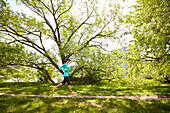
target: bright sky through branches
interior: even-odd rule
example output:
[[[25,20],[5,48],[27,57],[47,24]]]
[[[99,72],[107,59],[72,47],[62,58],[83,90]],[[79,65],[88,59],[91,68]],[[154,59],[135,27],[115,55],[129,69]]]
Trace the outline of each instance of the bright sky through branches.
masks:
[[[126,46],[130,43],[128,42],[133,39],[131,35],[127,35],[122,38],[117,39],[113,42],[114,41],[105,40],[106,43],[108,43],[108,47],[110,47],[106,49],[108,50],[110,50],[108,51],[115,49],[123,47],[121,46]],[[15,0],[10,0],[6,2],[9,2],[12,9],[12,10],[25,13],[30,16],[33,16],[37,18],[37,19],[41,19],[40,17],[36,17],[38,16],[30,10],[30,9],[23,5],[17,5],[15,2]],[[128,7],[134,5],[136,2],[136,0],[112,0],[110,1],[114,3],[112,4],[119,3],[120,3],[121,7],[124,7],[121,10],[123,14],[124,15],[128,14],[131,9]],[[103,8],[107,9],[106,2],[108,2],[111,0],[98,0],[99,4],[96,14],[99,13],[100,13],[100,9],[104,9]],[[49,41],[45,41],[46,44],[49,45],[48,42],[49,42],[50,44],[54,42]],[[74,6],[74,8],[78,10],[79,6],[77,5],[78,6]],[[124,29],[126,28],[121,28]],[[54,23],[53,25],[55,25]],[[49,18],[50,20],[50,17]]]

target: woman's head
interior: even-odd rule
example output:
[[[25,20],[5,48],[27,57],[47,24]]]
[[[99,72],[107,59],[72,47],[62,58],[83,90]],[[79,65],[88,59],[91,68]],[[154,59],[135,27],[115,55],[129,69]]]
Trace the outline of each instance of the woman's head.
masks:
[[[68,57],[66,60],[67,65],[70,61],[71,61]]]

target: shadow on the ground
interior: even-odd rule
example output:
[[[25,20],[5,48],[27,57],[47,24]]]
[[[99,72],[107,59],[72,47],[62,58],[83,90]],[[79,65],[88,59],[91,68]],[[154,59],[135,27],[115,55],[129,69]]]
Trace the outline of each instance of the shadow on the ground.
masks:
[[[71,82],[73,91],[75,91],[80,95],[96,95],[115,96],[132,96],[157,95],[161,97],[162,96],[170,96],[170,86],[159,86],[135,85],[130,86],[124,85],[125,86],[120,86],[113,84],[101,84],[103,83],[94,84],[92,85],[79,82]],[[1,93],[16,94],[32,94],[41,95],[45,94],[46,95],[50,95],[52,92],[52,86],[57,84],[38,83],[34,82],[36,83],[24,82],[25,83],[20,82],[16,82],[18,83],[12,82],[14,83],[0,83],[0,91]],[[70,94],[69,89],[68,91],[68,86],[67,84],[57,89],[54,93],[58,95],[66,95]]]
[[[124,113],[129,112],[127,113],[138,112],[142,113],[147,112],[149,113],[154,112],[160,113],[158,112],[164,113],[168,113],[170,110],[170,105],[168,100],[162,100],[156,101],[150,100],[140,101],[136,100],[120,99],[97,99],[69,98],[56,98],[50,97],[46,98],[38,97],[20,97],[4,96],[0,96],[0,109],[1,113],[12,112],[17,113],[24,112],[28,112],[32,113],[34,112],[53,113],[61,113],[76,112],[80,113],[84,112],[101,112]]]

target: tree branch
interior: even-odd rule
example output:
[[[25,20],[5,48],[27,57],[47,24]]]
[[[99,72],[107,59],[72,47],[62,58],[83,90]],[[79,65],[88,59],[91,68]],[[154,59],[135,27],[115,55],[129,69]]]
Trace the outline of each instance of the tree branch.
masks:
[[[45,15],[45,13],[43,17],[47,25],[48,25],[52,32],[55,40],[54,41],[59,45],[56,34],[55,35],[55,31],[50,23],[47,19]]]
[[[75,29],[69,37],[65,45],[67,45],[73,35],[78,31],[80,27],[86,23],[86,22],[91,16],[94,10],[92,10],[92,11],[88,17]]]
[[[54,1],[50,0],[53,12],[54,13],[51,13],[55,15],[55,11],[54,7],[53,2]]]
[[[32,62],[33,65],[26,64],[18,63],[20,64],[10,63],[6,64],[6,67],[8,65],[15,66],[13,65],[18,66],[24,66],[36,69],[41,71],[46,74],[49,80],[53,83],[55,82],[51,79],[51,78],[47,70],[43,68],[39,67],[39,65]],[[4,64],[3,66],[5,66]],[[33,66],[34,65],[36,66]]]
[[[18,40],[15,37],[10,34],[9,33],[12,33],[13,35],[16,35],[24,38],[22,35],[20,35],[14,30],[16,32],[16,34],[13,33],[9,31],[9,30],[7,35],[11,36],[12,38],[14,38],[16,41],[20,43],[26,45],[36,50],[48,59],[49,61],[51,61],[52,64],[63,74],[63,71],[59,70],[59,68],[58,66],[48,54],[47,55],[45,50],[43,50],[43,48],[40,48],[39,46],[34,43],[28,40],[26,40],[28,43],[31,43],[32,45],[25,43],[25,40]],[[43,50],[45,53],[42,52],[42,51],[39,50]],[[36,47],[38,47],[37,49]],[[37,46],[35,47],[35,46]],[[39,48],[39,49],[38,49]]]
[[[101,36],[99,35],[103,32],[104,28],[112,21],[111,19],[108,23],[103,26],[99,33],[98,33],[94,36],[92,37],[86,42],[85,43],[80,49],[77,50],[80,51],[86,47],[87,47],[88,44],[94,39],[99,36]],[[68,58],[74,54],[75,53],[70,53],[65,57]]]
[[[43,44],[41,36],[42,36],[42,35],[41,31],[40,34],[39,38],[44,51],[46,52],[46,50]]]
[[[39,0],[45,7],[52,15],[53,13],[45,3],[44,5],[44,2],[40,0]],[[53,5],[52,4],[52,6],[53,6]]]
[[[59,0],[57,0],[57,4],[58,8],[54,11],[54,14],[56,14],[60,7],[61,2],[60,4],[59,2],[58,4]]]
[[[24,5],[25,3],[26,8],[27,7],[40,16],[43,17],[42,12],[33,5],[28,2],[24,0],[21,0]]]
[[[56,20],[58,20],[60,17],[62,15],[70,10],[73,5],[73,1],[75,0],[72,0],[71,5],[70,7],[59,15]]]
[[[21,34],[18,34],[18,32],[10,27],[10,26],[7,26],[10,30],[14,31],[12,32],[6,29],[6,31],[7,33],[11,33],[11,34],[7,34],[13,38],[17,41],[28,46],[32,47],[37,50],[38,52],[42,53],[40,50],[43,50],[44,51],[43,48],[40,47],[40,46],[39,46],[29,39],[28,37],[25,37],[22,35]],[[18,40],[13,36],[11,34],[21,37],[26,40]],[[33,45],[32,46],[28,44],[24,43],[27,42]],[[24,41],[23,43],[22,41]],[[37,48],[39,48],[38,50]],[[36,47],[38,47],[36,48]],[[39,50],[39,49],[41,49]],[[13,33],[14,32],[14,33]],[[36,46],[36,47],[35,46]]]

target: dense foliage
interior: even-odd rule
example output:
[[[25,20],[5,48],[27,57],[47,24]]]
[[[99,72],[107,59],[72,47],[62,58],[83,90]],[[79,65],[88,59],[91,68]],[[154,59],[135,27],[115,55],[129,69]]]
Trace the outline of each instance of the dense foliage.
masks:
[[[128,59],[131,61],[131,72],[137,70],[134,74],[148,78],[170,77],[170,74],[168,70],[170,69],[169,65],[170,55],[170,39],[169,35],[170,33],[169,28],[170,18],[169,20],[170,10],[170,2],[167,0],[137,0],[137,4],[134,6],[135,10],[136,11],[131,12],[131,14],[127,16],[127,18],[126,22],[131,24],[130,25],[131,33],[133,35],[134,41],[133,40],[134,44],[132,47],[134,52],[135,57],[131,58]]]

